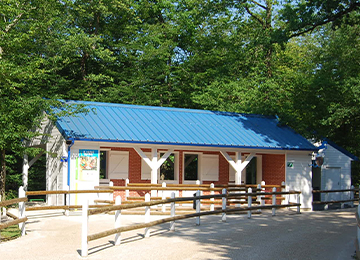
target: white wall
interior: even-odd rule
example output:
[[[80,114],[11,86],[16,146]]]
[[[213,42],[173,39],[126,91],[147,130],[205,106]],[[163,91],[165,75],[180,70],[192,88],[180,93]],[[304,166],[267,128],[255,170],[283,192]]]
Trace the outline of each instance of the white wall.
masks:
[[[305,152],[303,153],[286,153],[286,187],[290,190],[296,190],[301,191],[301,208],[312,209],[312,184],[311,161],[311,152]],[[295,197],[291,197],[291,202],[295,202]],[[288,167],[288,163],[292,163],[292,167]]]
[[[66,180],[64,174],[67,170],[67,163],[61,161],[61,156],[67,156],[67,152],[64,138],[62,136],[58,130],[52,122],[45,118],[41,125],[41,129],[38,129],[39,132],[43,134],[43,135],[33,139],[26,145],[30,146],[34,146],[45,145],[47,153],[46,156],[46,190],[63,190],[66,184]],[[47,201],[49,205],[63,205],[64,201],[64,195],[47,195]]]
[[[324,151],[324,162],[321,168],[321,190],[342,189],[350,189],[351,185],[351,158],[341,152],[329,144],[327,144],[327,147]],[[321,194],[321,201],[330,200],[344,200],[350,197],[350,192],[346,193],[337,193]]]

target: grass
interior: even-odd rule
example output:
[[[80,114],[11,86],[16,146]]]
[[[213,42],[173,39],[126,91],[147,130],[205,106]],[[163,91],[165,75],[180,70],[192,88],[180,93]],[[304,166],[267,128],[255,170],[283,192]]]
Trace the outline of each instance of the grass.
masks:
[[[16,238],[20,236],[21,234],[21,232],[17,225],[13,225],[13,226],[8,227],[0,231],[0,239],[2,242],[5,241],[11,240]]]

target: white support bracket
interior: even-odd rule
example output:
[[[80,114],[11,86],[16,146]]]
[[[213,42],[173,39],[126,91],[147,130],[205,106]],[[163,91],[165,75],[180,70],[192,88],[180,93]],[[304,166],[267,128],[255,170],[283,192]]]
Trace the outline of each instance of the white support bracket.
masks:
[[[240,160],[236,160],[236,162],[232,159],[226,151],[220,151],[221,153],[224,157],[226,159],[236,172],[237,174],[237,176],[241,176],[241,172],[244,170],[251,160],[255,155],[255,153],[250,153],[242,163],[240,158]],[[241,181],[239,181],[239,177],[235,179],[235,183],[237,184],[241,184]],[[241,157],[239,154],[241,155],[241,153],[240,152],[237,157]],[[241,177],[240,178],[241,180]]]
[[[139,148],[135,147],[134,149],[140,156],[148,165],[151,169],[153,169],[157,170],[166,160],[170,155],[170,154],[174,152],[174,149],[169,149],[158,161],[156,156],[155,158],[157,159],[153,160],[150,160],[143,151]]]

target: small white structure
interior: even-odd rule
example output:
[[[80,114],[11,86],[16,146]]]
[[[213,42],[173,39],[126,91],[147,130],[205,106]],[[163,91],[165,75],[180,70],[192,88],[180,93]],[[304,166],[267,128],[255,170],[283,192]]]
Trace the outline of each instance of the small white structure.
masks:
[[[318,154],[316,153],[313,161],[312,174],[313,172],[312,181],[314,190],[342,190],[351,188],[351,162],[354,160],[358,160],[358,158],[329,140],[323,140],[325,141],[313,144],[319,148]],[[328,193],[314,194],[314,201],[336,201],[350,199],[350,192],[334,192]],[[352,202],[348,202],[349,206]]]

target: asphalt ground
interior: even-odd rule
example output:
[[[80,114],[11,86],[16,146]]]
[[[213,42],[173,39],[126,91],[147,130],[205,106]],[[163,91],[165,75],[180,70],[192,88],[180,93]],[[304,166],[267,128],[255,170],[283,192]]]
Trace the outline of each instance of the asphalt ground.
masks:
[[[285,210],[277,211],[276,216],[271,216],[271,212],[267,211],[260,214],[253,214],[252,218],[248,220],[247,215],[228,215],[225,223],[221,221],[221,216],[217,215],[201,217],[201,226],[195,226],[195,219],[190,219],[177,221],[175,225],[176,231],[169,231],[169,222],[152,228],[150,238],[143,238],[144,229],[121,233],[121,245],[114,246],[114,236],[112,236],[89,242],[89,255],[85,258],[81,258],[81,215],[67,217],[58,212],[44,214],[44,212],[31,212],[26,226],[28,235],[11,241],[0,243],[0,260],[7,260],[78,259],[185,259],[287,259],[354,259],[356,231],[355,208],[348,209],[297,213],[293,211]],[[114,215],[101,214],[89,217],[89,234],[114,228]],[[122,226],[144,222],[144,216],[134,215],[122,215]],[[151,220],[159,219],[167,216],[151,216]]]

